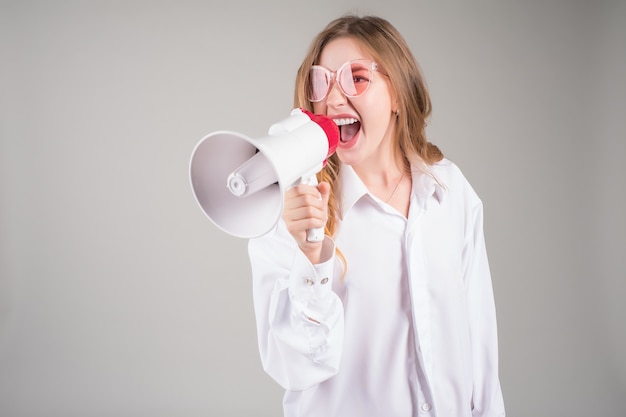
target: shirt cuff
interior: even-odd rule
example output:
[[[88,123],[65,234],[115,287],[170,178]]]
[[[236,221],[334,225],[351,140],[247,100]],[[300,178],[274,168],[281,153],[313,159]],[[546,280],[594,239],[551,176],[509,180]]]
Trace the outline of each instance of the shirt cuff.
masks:
[[[321,259],[321,263],[313,265],[305,255],[298,249],[291,272],[289,285],[291,293],[300,303],[307,304],[312,301],[316,301],[324,299],[331,292],[333,280],[333,275],[335,259],[335,243],[330,237],[325,236],[322,246]]]

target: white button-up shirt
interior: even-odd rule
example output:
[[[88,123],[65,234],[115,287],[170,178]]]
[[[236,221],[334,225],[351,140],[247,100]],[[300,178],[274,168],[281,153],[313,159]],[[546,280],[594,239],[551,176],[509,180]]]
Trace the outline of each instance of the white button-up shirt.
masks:
[[[499,383],[495,307],[482,227],[482,203],[457,167],[446,159],[426,169],[413,168],[410,206],[407,218],[371,194],[350,166],[343,166],[341,176],[341,220],[334,241],[326,236],[321,264],[312,265],[300,250],[282,222],[268,235],[249,241],[249,251],[253,276],[253,290],[260,353],[264,369],[285,389],[284,412],[286,417],[393,417],[422,416],[453,417],[504,416],[503,401]],[[345,276],[343,263],[335,256],[336,246],[346,257]]]

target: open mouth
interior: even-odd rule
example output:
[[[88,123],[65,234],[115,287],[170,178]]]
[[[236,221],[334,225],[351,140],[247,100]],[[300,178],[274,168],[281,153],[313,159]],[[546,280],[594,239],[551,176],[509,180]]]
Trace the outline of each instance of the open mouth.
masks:
[[[361,127],[361,123],[357,119],[353,118],[342,118],[338,119],[333,119],[339,128],[340,132],[340,142],[346,143],[353,139],[359,131]]]

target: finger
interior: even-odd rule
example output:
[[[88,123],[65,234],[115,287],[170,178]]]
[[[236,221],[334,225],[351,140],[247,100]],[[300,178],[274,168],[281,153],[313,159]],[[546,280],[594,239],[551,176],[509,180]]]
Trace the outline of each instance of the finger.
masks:
[[[304,184],[300,184],[300,185],[290,188],[285,192],[284,199],[286,204],[297,205],[304,203],[313,199],[317,199],[321,198],[320,192],[318,191],[316,187]]]
[[[313,204],[309,204],[303,203],[295,205],[284,210],[284,216],[287,220],[296,221],[311,219],[312,220],[324,220],[326,215],[324,207],[321,206],[321,200],[316,199]]]

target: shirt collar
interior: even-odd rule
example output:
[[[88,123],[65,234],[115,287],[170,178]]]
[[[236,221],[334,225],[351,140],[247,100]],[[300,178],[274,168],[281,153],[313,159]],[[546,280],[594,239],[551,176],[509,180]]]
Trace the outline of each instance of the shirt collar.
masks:
[[[370,194],[367,188],[350,165],[343,164],[341,167],[340,181],[341,211],[340,215],[343,219],[343,215],[349,211],[356,203],[359,200],[365,195]]]
[[[412,177],[412,193],[417,202],[424,210],[428,209],[428,205],[431,200],[431,196],[439,205],[443,202],[447,189],[441,178],[436,175],[435,170],[436,165],[430,166],[424,163],[421,163],[411,167]]]
[[[424,164],[411,166],[412,182],[412,197],[422,208],[427,209],[428,203],[432,196],[437,203],[441,204],[444,198],[446,187],[429,166]],[[367,188],[350,165],[341,165],[340,183],[341,189],[340,193],[341,197],[341,218],[346,213],[364,196],[370,194]]]

